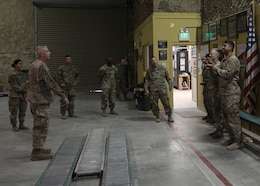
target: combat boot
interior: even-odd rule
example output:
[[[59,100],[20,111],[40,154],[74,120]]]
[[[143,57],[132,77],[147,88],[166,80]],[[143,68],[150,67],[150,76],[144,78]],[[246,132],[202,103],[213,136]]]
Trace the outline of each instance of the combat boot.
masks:
[[[168,115],[168,122],[174,122],[174,121],[171,116],[172,115]]]
[[[214,131],[210,133],[209,132],[209,136],[215,135],[214,134],[218,131],[216,130]]]
[[[204,116],[203,118],[202,116],[202,120],[207,120],[208,118],[208,116]]]
[[[215,123],[213,119],[209,119],[207,122],[210,124],[214,124]]]
[[[33,149],[31,155],[31,161],[47,160],[52,159],[52,154],[48,153],[46,153],[42,152],[42,149]]]
[[[226,147],[227,150],[235,150],[240,148],[240,143],[236,142],[233,143]]]
[[[107,114],[105,109],[102,109],[102,113],[100,114],[104,117],[107,117]]]
[[[16,125],[17,124],[13,124],[13,126],[12,130],[16,132],[19,131],[19,130]]]
[[[210,135],[213,139],[217,139],[223,137],[223,130],[219,129],[216,130],[216,131],[210,134]]]
[[[223,142],[221,142],[221,145],[226,146],[227,146],[231,145],[234,141],[234,139],[229,139]]]
[[[112,115],[118,115],[117,111],[116,113],[112,108],[110,111],[111,116]]]
[[[61,119],[66,119],[68,118],[64,115],[66,114],[62,114]]]
[[[209,124],[214,124],[214,120],[212,118],[208,117],[207,116],[206,122],[211,123]]]
[[[155,121],[158,122],[160,122],[160,118],[159,115],[156,115]]]
[[[19,130],[29,130],[29,127],[25,126],[23,122],[21,122],[19,126]]]
[[[50,154],[51,153],[51,149],[49,148],[41,148],[40,151],[45,154]]]
[[[69,117],[75,118],[79,117],[73,113],[71,113],[70,112]]]

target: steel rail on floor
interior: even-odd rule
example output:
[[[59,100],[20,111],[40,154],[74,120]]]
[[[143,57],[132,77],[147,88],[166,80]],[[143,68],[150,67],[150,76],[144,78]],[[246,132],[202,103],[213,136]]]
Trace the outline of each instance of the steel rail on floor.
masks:
[[[86,136],[81,136],[77,137],[68,137],[64,139],[64,140],[57,151],[54,156],[50,161],[48,165],[39,179],[36,184],[36,186],[55,186],[59,185],[64,186],[70,185],[72,179],[72,175],[77,162],[86,139]]]
[[[79,160],[74,172],[74,180],[75,180],[80,177],[84,177],[93,176],[101,177],[102,171],[103,170],[105,146],[106,134],[106,129],[104,128],[93,128],[89,133],[84,146]]]
[[[106,149],[106,153],[105,162],[102,180],[102,185],[105,186],[130,186],[132,185],[131,181],[130,168],[130,162],[128,150],[127,145],[126,134],[124,133],[119,132],[117,133],[110,133],[107,140]]]

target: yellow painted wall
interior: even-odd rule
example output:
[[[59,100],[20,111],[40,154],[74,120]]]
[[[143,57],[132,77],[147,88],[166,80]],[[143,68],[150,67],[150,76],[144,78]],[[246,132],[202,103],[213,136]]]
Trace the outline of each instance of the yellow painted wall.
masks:
[[[209,51],[217,46],[218,46],[222,45],[227,38],[226,36],[224,37],[220,37],[220,35],[218,35],[217,40],[211,41],[207,43],[205,43],[209,45]],[[234,41],[236,45],[245,44],[246,44],[247,36],[247,32],[243,32],[238,34],[238,38],[232,40]],[[242,92],[241,109],[243,109],[243,96],[244,78],[245,68],[243,67],[241,67],[240,76],[240,84]],[[257,6],[255,9],[255,21],[256,23],[259,22],[260,18],[260,6]],[[202,86],[199,86],[200,82],[202,82],[202,77],[203,76],[199,75],[197,81],[198,79],[197,85],[198,85],[197,89],[198,91],[198,95],[201,94],[202,94]],[[198,96],[197,103],[199,108],[200,108],[204,109],[203,98],[204,97]],[[257,101],[258,99],[257,106],[257,115],[260,116],[260,95],[258,92],[257,96]],[[260,24],[255,24],[256,34],[259,39],[260,36]],[[260,54],[260,42],[258,42],[258,54]],[[259,93],[260,89],[260,82],[257,86],[258,91]],[[237,52],[235,47],[234,54],[237,55]],[[197,52],[199,53],[199,45],[197,48]]]
[[[168,42],[172,45],[188,45],[195,44],[196,42],[196,27],[200,27],[200,18],[199,14],[193,13],[155,13],[153,14],[154,20],[154,42],[158,43],[156,42],[159,40],[164,40],[162,39],[168,40]],[[184,42],[180,42],[178,37],[180,29],[183,28],[188,28],[188,29],[190,33],[190,41]],[[172,50],[171,49],[171,46],[169,44],[168,49]]]
[[[154,54],[158,59],[159,57],[159,50],[165,50],[163,49],[159,49],[158,46],[158,41],[161,40],[165,40],[168,42],[167,55],[167,60],[158,61],[161,63],[166,63],[168,69],[171,76],[173,77],[172,60],[172,46],[175,45],[195,45],[196,43],[196,29],[200,24],[200,17],[198,17],[198,14],[192,13],[194,14],[172,13],[154,13],[153,18],[153,26],[154,34],[153,38],[154,48]],[[179,39],[179,32],[182,28],[188,28],[190,35],[190,41],[180,42]]]
[[[136,29],[134,33],[134,40],[136,43],[135,49],[138,49],[139,57],[138,56],[137,69],[138,76],[137,78],[139,83],[143,82],[143,72],[145,69],[146,64],[144,47],[148,45],[153,45],[153,55],[157,57],[159,64],[165,63],[171,77],[173,80],[172,55],[172,45],[196,45],[196,28],[201,24],[200,21],[201,19],[199,14],[193,13],[161,13],[154,12],[151,16],[147,18],[145,22]],[[190,33],[190,41],[186,42],[179,42],[179,33],[180,29],[187,27]],[[167,60],[159,60],[159,53],[158,55],[159,50],[167,50]],[[167,41],[167,49],[158,49],[158,41],[163,40]],[[173,109],[173,94],[169,94],[171,105]],[[163,108],[160,102],[160,108]]]
[[[153,45],[153,27],[152,16],[151,16],[147,18],[145,22],[136,29],[134,33],[134,41],[136,42],[135,51],[137,48],[138,52],[137,71],[137,82],[138,84],[143,82],[144,74],[145,70],[145,54],[144,47],[147,46]]]

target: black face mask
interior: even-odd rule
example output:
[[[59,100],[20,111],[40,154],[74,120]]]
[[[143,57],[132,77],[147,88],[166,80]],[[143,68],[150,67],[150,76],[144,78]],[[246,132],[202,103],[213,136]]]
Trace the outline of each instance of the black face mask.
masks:
[[[112,65],[112,62],[111,61],[107,61],[107,65],[110,66]]]

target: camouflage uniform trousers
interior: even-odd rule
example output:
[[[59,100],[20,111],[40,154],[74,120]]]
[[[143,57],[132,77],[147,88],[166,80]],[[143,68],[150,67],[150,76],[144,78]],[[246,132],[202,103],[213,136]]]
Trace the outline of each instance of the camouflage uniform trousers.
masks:
[[[206,111],[209,118],[209,119],[213,119],[212,116],[211,110],[210,109],[209,100],[208,87],[207,89],[206,85],[204,85],[203,90],[203,101],[205,108]]]
[[[33,141],[32,145],[34,149],[39,149],[43,147],[45,143],[48,131],[49,122],[50,104],[43,104],[31,103],[31,112],[33,116],[34,120],[33,135]]]
[[[69,101],[69,105],[66,105],[66,104],[63,99],[60,99],[60,111],[62,115],[65,115],[66,111],[68,111],[69,115],[73,115],[74,114],[74,110],[75,96],[75,89],[65,90],[63,88],[64,92],[64,93],[67,97]]]
[[[240,97],[240,95],[236,94],[232,94],[234,95],[222,95],[221,98],[221,107],[223,111],[224,122],[225,126],[228,131],[230,139],[234,140],[236,142],[240,143],[242,138],[241,129],[242,131],[241,123],[239,115]]]
[[[118,98],[121,100],[122,100],[122,97],[124,101],[125,97],[125,96],[127,92],[126,82],[123,82],[121,81],[117,83],[116,93]]]
[[[26,98],[9,97],[9,103],[10,119],[11,125],[16,125],[17,123],[17,114],[20,123],[23,123],[25,119],[25,116],[27,108],[27,103]]]
[[[167,92],[157,91],[153,91],[151,92],[150,93],[150,99],[152,112],[155,116],[159,115],[159,108],[158,103],[159,99],[160,99],[164,107],[164,112],[165,110],[166,115],[171,116],[172,114],[172,110],[169,103],[169,98]]]
[[[215,116],[214,121],[215,119],[215,121],[214,125],[216,129],[222,130],[224,129],[226,125],[224,124],[224,120],[223,111],[221,107],[221,98],[218,92],[215,96],[215,100],[214,109],[216,113]]]
[[[223,114],[221,108],[220,97],[217,91],[218,90],[213,89],[209,89],[208,92],[208,103],[210,112],[212,117],[212,121],[214,122],[214,126],[218,129],[223,129]]]
[[[217,94],[215,90],[213,89],[208,89],[207,94],[207,99],[208,111],[210,114],[212,120],[215,124],[216,120],[215,122],[216,116],[216,112],[215,108],[216,100],[216,94]]]
[[[102,88],[101,103],[101,109],[104,110],[108,107],[108,103],[109,103],[109,107],[112,111],[114,109],[115,105],[116,93],[116,89],[114,88],[104,88],[103,90]]]

